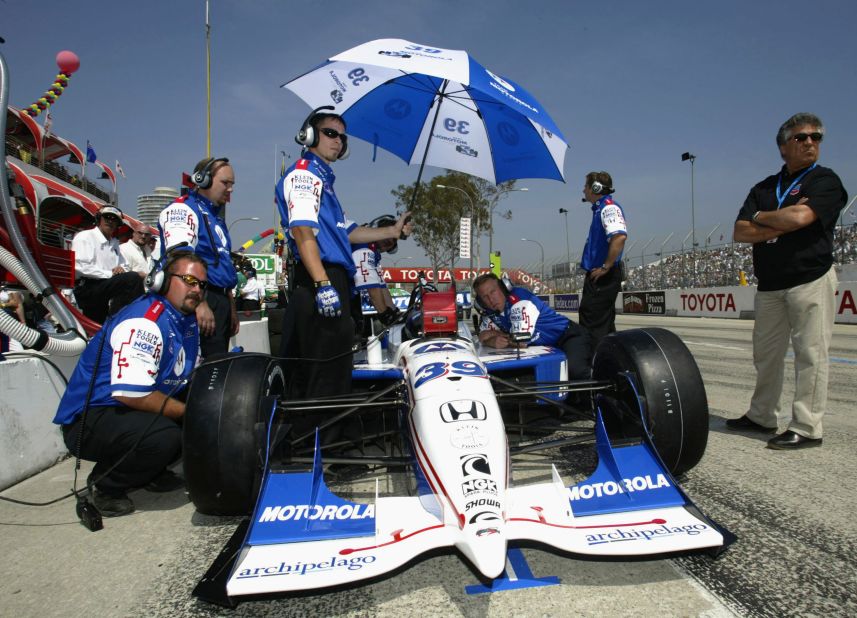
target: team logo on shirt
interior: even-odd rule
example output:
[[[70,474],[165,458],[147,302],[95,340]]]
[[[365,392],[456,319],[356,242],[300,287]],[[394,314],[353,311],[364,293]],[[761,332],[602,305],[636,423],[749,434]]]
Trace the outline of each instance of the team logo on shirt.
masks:
[[[214,230],[219,239],[222,246],[225,247],[227,246],[227,241],[226,236],[219,224],[214,225]]]
[[[794,196],[798,195],[800,191],[802,185],[798,184],[790,191],[789,195]]]
[[[181,376],[185,368],[186,359],[186,355],[184,347],[180,347],[174,365],[173,369],[176,376]]]

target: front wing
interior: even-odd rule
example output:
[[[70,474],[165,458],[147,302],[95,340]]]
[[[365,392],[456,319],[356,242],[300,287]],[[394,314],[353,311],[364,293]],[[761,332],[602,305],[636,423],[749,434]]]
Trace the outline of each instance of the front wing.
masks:
[[[442,512],[440,517],[426,510],[418,497],[378,497],[371,503],[348,502],[329,492],[323,478],[318,448],[312,472],[268,472],[243,545],[233,563],[225,586],[228,597],[295,591],[345,585],[390,573],[431,550],[459,547],[473,541],[464,535],[456,519]],[[611,446],[599,414],[596,431],[599,465],[592,477],[566,488],[554,466],[550,482],[509,488],[505,523],[492,533],[498,535],[493,543],[534,542],[576,554],[595,556],[641,556],[723,547],[725,532],[698,511],[660,461],[650,443],[617,447]]]

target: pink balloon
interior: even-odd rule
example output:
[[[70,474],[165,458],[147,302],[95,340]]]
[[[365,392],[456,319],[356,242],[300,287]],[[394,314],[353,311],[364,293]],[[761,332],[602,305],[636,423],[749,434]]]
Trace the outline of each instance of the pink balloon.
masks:
[[[56,57],[56,62],[60,70],[65,74],[70,75],[76,71],[77,71],[80,65],[80,58],[72,51],[65,50],[58,53]]]

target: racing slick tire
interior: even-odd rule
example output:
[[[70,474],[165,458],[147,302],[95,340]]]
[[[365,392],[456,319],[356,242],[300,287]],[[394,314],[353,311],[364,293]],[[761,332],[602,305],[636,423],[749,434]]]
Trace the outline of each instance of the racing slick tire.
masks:
[[[285,380],[280,364],[270,357],[259,354],[212,355],[196,372],[189,387],[183,425],[183,449],[184,471],[190,498],[200,513],[214,515],[241,515],[249,513],[253,508],[260,486],[267,447],[267,424],[276,398],[284,393]]]
[[[600,406],[610,440],[641,437],[640,408],[659,455],[670,472],[677,476],[691,469],[701,460],[707,444],[709,416],[707,398],[701,375],[693,356],[679,337],[670,331],[660,328],[646,328],[618,332],[605,337],[598,346],[593,361],[593,379],[613,381],[616,387],[615,392],[606,395],[613,405]],[[636,392],[622,372],[629,372],[634,379]],[[638,395],[642,406],[637,405]]]

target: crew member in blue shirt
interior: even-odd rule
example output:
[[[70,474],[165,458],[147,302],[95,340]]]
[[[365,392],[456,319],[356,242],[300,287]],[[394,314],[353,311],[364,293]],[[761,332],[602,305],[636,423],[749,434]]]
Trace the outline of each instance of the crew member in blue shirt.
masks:
[[[124,308],[108,321],[88,345],[75,368],[54,419],[61,427],[65,443],[72,454],[96,463],[87,483],[91,487],[93,502],[104,516],[118,516],[132,512],[135,507],[126,492],[142,486],[154,491],[169,491],[181,487],[184,483],[166,467],[178,459],[181,451],[181,428],[178,422],[185,412],[185,404],[173,396],[182,390],[199,357],[199,334],[195,313],[204,296],[207,277],[205,262],[193,253],[181,252],[167,261],[160,293],[152,291]]]
[[[623,278],[621,257],[627,237],[627,231],[623,209],[613,198],[613,187],[611,175],[605,171],[587,173],[583,191],[584,195],[583,201],[592,204],[592,219],[580,266],[586,273],[579,311],[580,325],[589,331],[593,351],[604,336],[615,331],[615,304]]]
[[[588,379],[591,375],[591,351],[588,333],[581,326],[550,308],[545,302],[525,288],[513,287],[508,280],[502,280],[492,273],[487,273],[475,278],[473,285],[474,297],[483,315],[478,336],[481,344],[498,349],[522,347],[529,345],[553,346],[562,349],[567,357],[569,378],[577,380]],[[525,334],[530,337],[526,343],[515,342],[512,335]]]
[[[239,323],[233,291],[237,283],[237,273],[230,256],[231,242],[223,211],[226,204],[230,201],[235,182],[234,171],[227,158],[207,158],[198,162],[191,177],[194,189],[166,207],[159,216],[160,243],[160,255],[165,256],[167,252],[179,250],[192,251],[202,257],[208,268],[209,283],[205,297],[196,310],[200,332],[202,357],[207,357],[215,353],[224,353],[228,351],[229,338],[238,333]]]
[[[301,159],[289,168],[277,184],[275,194],[283,226],[286,230],[290,250],[297,260],[292,293],[284,320],[281,356],[302,359],[290,367],[290,394],[300,398],[336,395],[350,392],[353,361],[351,351],[354,328],[350,309],[351,289],[355,271],[350,244],[375,242],[411,233],[406,214],[399,218],[394,226],[374,228],[359,226],[347,219],[334,190],[333,162],[347,157],[348,149],[345,123],[339,114],[320,112],[327,107],[314,110],[304,122],[295,139],[305,150]]]

